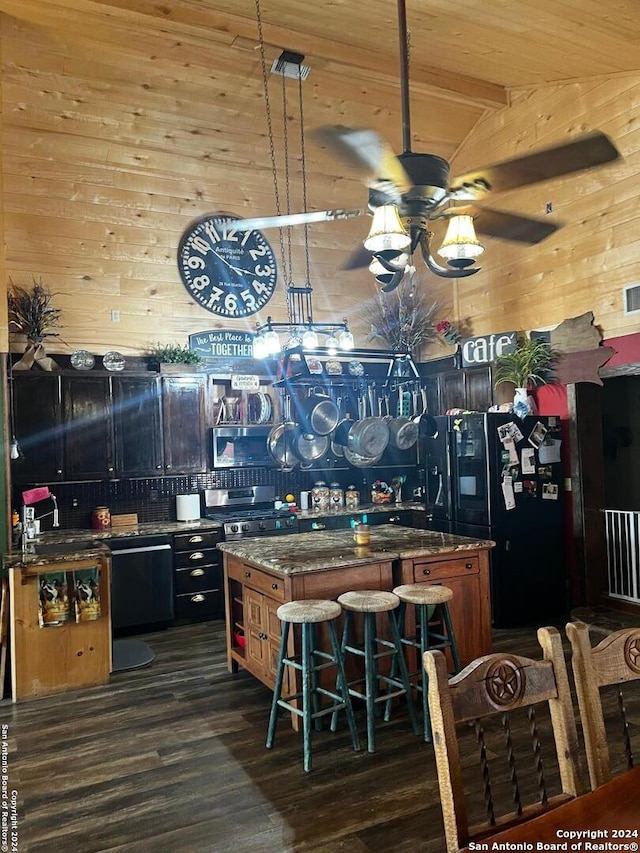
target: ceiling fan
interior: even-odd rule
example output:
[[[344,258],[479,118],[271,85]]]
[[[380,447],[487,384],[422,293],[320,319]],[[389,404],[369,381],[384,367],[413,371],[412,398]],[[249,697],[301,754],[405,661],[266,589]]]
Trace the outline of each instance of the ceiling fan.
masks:
[[[473,246],[468,246],[470,256],[449,256],[447,266],[440,265],[431,253],[429,221],[467,217],[478,233],[520,243],[537,244],[559,228],[558,224],[474,205],[456,206],[458,202],[477,202],[491,193],[519,188],[601,165],[617,159],[620,153],[607,136],[599,131],[578,137],[567,143],[521,156],[450,178],[448,161],[436,155],[416,153],[411,150],[408,57],[408,41],[405,0],[397,0],[400,55],[403,152],[397,156],[375,130],[332,126],[314,130],[314,136],[363,173],[369,190],[368,207],[363,209],[311,211],[239,220],[233,224],[238,231],[291,226],[374,214],[374,227],[377,212],[391,211],[405,237],[404,249],[391,248],[391,242],[378,249],[366,244],[347,263],[343,269],[356,269],[376,262],[383,293],[393,291],[412,267],[411,261],[418,248],[428,269],[441,277],[458,278],[475,274]],[[475,255],[483,250],[478,243]]]

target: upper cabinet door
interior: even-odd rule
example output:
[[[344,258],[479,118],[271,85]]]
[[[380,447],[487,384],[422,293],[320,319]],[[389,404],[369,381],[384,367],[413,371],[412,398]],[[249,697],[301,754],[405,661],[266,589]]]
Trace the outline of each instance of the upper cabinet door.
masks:
[[[62,379],[63,400],[65,479],[101,479],[115,476],[115,467],[113,449],[113,432],[110,402],[110,378],[97,376],[69,376]]]
[[[165,376],[161,378],[162,386],[163,437],[164,441],[164,471],[166,475],[185,473],[199,473],[206,470],[205,399],[205,375],[185,375],[183,376]]]
[[[22,374],[15,373],[13,383],[14,428],[21,455],[18,460],[12,460],[11,467],[12,477],[15,482],[22,483],[52,482],[63,478],[62,434],[61,430],[62,410],[60,377],[51,373],[34,373]]]
[[[487,411],[493,402],[493,387],[491,366],[489,365],[479,368],[469,369],[465,371],[465,398],[466,408],[472,411],[482,412]]]
[[[118,477],[135,477],[161,475],[164,471],[161,411],[160,380],[157,375],[141,376],[112,376],[113,415],[115,440],[115,464]]]

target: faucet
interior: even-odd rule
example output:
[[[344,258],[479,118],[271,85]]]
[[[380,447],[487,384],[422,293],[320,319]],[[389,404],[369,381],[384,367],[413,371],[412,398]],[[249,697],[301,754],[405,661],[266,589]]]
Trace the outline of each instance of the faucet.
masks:
[[[50,493],[49,496],[53,503],[53,510],[40,516],[38,516],[36,520],[40,520],[41,519],[49,516],[53,516],[52,525],[53,528],[57,528],[60,526],[59,521],[59,514],[56,496]]]

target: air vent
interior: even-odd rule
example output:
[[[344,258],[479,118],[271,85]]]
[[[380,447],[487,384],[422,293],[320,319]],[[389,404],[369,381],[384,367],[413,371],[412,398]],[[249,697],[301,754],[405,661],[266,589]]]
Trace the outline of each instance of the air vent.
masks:
[[[623,296],[624,314],[626,315],[640,313],[640,284],[634,284],[623,287]]]
[[[290,51],[283,51],[281,55],[274,60],[271,69],[271,73],[295,79],[306,80],[310,71],[310,67],[302,64],[302,60],[304,59],[304,55]]]

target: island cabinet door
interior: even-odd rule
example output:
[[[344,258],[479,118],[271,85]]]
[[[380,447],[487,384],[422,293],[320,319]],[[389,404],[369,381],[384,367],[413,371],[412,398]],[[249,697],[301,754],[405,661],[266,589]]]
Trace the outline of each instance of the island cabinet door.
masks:
[[[460,557],[407,560],[402,562],[399,579],[401,583],[422,583],[439,584],[449,587],[453,593],[449,606],[460,657],[463,666],[480,656],[491,652],[491,618],[489,594],[488,563],[486,552],[469,552]],[[407,625],[408,629],[413,629],[413,613],[409,607]]]
[[[277,610],[281,603],[246,586],[244,592],[244,602],[246,650],[246,667],[268,687],[274,688],[279,652],[281,629],[281,624],[277,616]],[[283,689],[287,689],[286,683]]]

